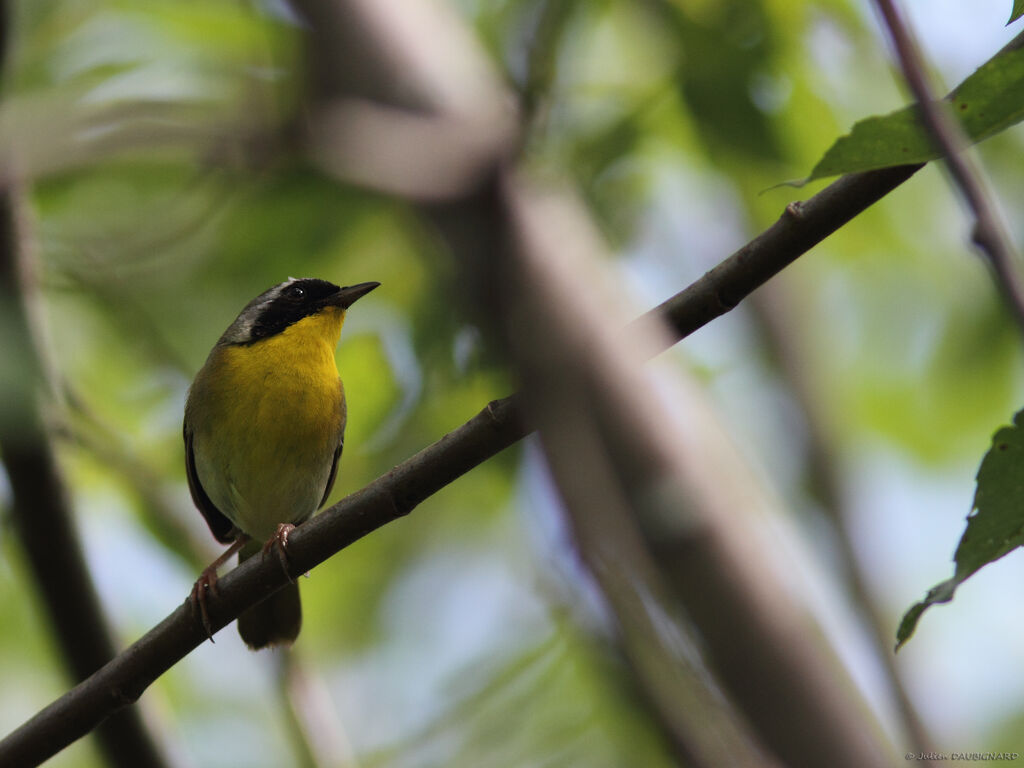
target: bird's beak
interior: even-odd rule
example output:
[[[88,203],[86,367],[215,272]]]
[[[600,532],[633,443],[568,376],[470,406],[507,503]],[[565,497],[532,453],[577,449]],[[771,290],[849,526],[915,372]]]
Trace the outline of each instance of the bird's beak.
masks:
[[[360,298],[379,286],[380,282],[365,282],[351,286],[343,287],[337,292],[326,299],[325,304],[346,309]]]

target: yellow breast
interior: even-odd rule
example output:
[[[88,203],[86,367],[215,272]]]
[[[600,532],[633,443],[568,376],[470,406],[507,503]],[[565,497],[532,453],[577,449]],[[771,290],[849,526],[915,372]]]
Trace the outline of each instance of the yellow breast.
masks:
[[[280,522],[301,522],[314,512],[324,492],[345,424],[345,400],[333,353],[345,318],[343,309],[330,307],[295,323],[280,333],[248,345],[216,346],[193,384],[185,414],[193,431],[197,476],[213,502],[235,525],[255,538],[268,538]]]

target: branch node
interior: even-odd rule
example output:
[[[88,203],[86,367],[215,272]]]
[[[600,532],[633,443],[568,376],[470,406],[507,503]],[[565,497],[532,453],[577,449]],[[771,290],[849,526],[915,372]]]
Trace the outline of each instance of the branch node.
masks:
[[[972,243],[984,252],[988,252],[990,245],[992,241],[990,229],[979,219],[977,219],[971,229],[971,239]]]
[[[502,412],[507,401],[507,399],[498,399],[490,401],[486,406],[484,410],[491,420],[493,426],[498,427],[503,426],[506,419]]]
[[[735,308],[738,304],[739,300],[734,301],[726,297],[721,290],[715,290],[712,295],[714,300],[717,305],[717,310],[720,314],[724,314]]]
[[[804,218],[804,206],[802,201],[793,201],[786,206],[783,215],[787,218],[798,221]]]
[[[110,699],[114,703],[115,709],[119,709],[131,705],[137,700],[138,696],[134,696],[127,692],[121,686],[112,686],[109,690]]]
[[[406,516],[414,509],[417,504],[413,503],[400,504],[392,489],[386,488],[381,491],[386,498],[393,512],[393,519],[395,519]]]

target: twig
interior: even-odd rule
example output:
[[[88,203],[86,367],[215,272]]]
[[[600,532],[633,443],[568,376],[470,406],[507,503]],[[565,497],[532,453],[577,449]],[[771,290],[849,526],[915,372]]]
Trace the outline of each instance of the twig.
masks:
[[[290,688],[293,684],[293,649],[285,649],[275,661],[275,690],[277,702],[281,712],[284,727],[292,748],[292,768],[326,768],[333,765],[322,760],[315,752],[304,722],[292,699]]]
[[[141,521],[150,534],[165,548],[181,559],[187,566],[197,571],[204,567],[221,551],[198,519],[187,520],[182,516],[186,511],[172,495],[169,484],[152,465],[134,451],[124,438],[90,408],[78,392],[66,380],[60,388],[67,405],[66,419],[50,427],[54,438],[72,445],[90,457],[123,483],[127,491],[136,499]]]
[[[796,259],[912,176],[924,165],[908,165],[852,174],[842,177],[806,201],[790,203],[780,218],[767,229],[688,287],[646,314],[660,314],[666,317],[676,333],[683,337],[734,308],[755,289],[766,282]]]
[[[279,702],[284,711],[286,723],[296,754],[301,757],[302,764],[319,768],[360,768],[342,724],[338,722],[327,686],[318,675],[310,673],[306,663],[296,649],[292,648],[280,654],[276,661],[276,684]]]
[[[925,128],[941,151],[954,181],[975,218],[973,240],[987,257],[999,287],[1018,325],[1024,332],[1024,290],[1016,267],[1017,261],[1013,244],[994,206],[982,176],[964,150],[969,143],[959,124],[952,116],[947,103],[935,100],[928,83],[923,55],[898,10],[894,0],[875,0],[892,40],[905,79],[918,103]]]
[[[541,134],[545,129],[547,108],[557,72],[556,62],[561,49],[560,44],[573,18],[579,0],[545,0],[537,13],[537,20],[532,29],[532,41],[526,53],[526,70],[519,90],[523,123],[530,134]]]

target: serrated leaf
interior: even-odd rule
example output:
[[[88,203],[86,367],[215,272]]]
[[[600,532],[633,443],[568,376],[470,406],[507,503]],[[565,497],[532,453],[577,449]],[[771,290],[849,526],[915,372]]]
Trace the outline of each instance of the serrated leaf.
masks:
[[[1024,409],[1014,416],[1013,425],[1001,428],[994,436],[992,446],[983,459],[977,475],[977,484],[972,513],[968,516],[966,529],[955,552],[955,570],[952,578],[933,587],[922,602],[916,603],[904,615],[897,632],[897,650],[910,639],[923,612],[932,605],[951,601],[958,586],[985,565],[1002,557],[1017,547],[1024,545]]]
[[[1007,23],[1008,24],[1012,23],[1022,16],[1024,13],[1024,0],[1014,0],[1011,16]]]
[[[927,162],[940,156],[920,122],[917,106],[910,106],[887,115],[870,117],[856,123],[850,133],[836,140],[813,169],[805,182],[825,177],[898,165]],[[946,101],[950,103],[966,134],[972,142],[980,141],[1009,127],[1024,119],[1024,48],[1001,52],[984,64],[958,86]],[[1014,0],[1019,5],[1024,13],[1024,0]]]

